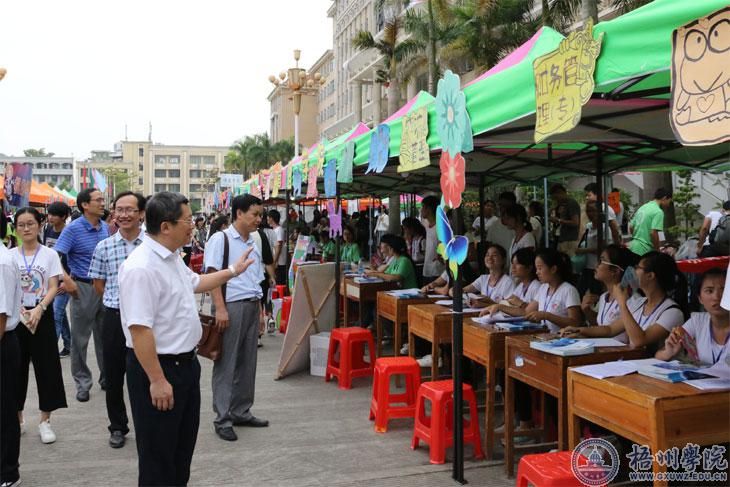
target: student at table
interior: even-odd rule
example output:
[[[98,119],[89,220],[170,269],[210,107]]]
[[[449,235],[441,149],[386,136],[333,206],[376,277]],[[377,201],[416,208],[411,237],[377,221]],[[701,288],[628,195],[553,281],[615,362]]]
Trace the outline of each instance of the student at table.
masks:
[[[449,274],[449,270],[444,270],[440,276],[430,283],[425,285],[421,288],[421,292],[425,294],[438,294],[446,296],[449,295],[450,285],[451,280]]]
[[[709,270],[702,275],[699,290],[699,300],[706,312],[692,313],[690,319],[680,327],[674,328],[665,341],[664,347],[656,353],[655,357],[662,360],[671,360],[677,357],[683,350],[691,361],[710,366],[727,361],[730,336],[730,313],[721,307],[722,296],[725,289],[726,270],[715,268]]]
[[[524,248],[516,251],[512,257],[511,274],[517,284],[510,296],[501,302],[489,306],[482,311],[479,315],[495,314],[499,312],[505,312],[511,315],[518,315],[528,304],[534,300],[536,296],[541,284],[537,278],[535,270],[535,253],[533,249],[529,248]]]
[[[386,281],[398,281],[403,289],[417,288],[417,283],[415,269],[413,263],[408,255],[406,243],[402,237],[391,234],[386,234],[381,237],[380,250],[383,255],[390,258],[389,263],[384,271],[380,272],[371,270],[366,270],[366,275],[381,278]]]
[[[484,260],[488,273],[482,275],[470,284],[464,287],[463,293],[472,293],[476,292],[481,295],[469,305],[476,307],[482,307],[498,303],[512,294],[514,286],[514,283],[508,274],[505,274],[506,250],[498,244],[490,244],[487,249]]]
[[[335,261],[336,246],[334,241],[330,237],[328,227],[319,232],[320,240],[321,251],[322,261],[326,262]]]
[[[346,224],[343,228],[343,243],[341,249],[341,254],[340,258],[342,262],[359,264],[361,256],[359,247],[355,241],[355,234],[353,228]]]
[[[640,291],[644,297],[638,300],[630,300],[630,291],[617,284],[613,286],[612,292],[619,305],[620,317],[609,325],[584,328],[569,328],[563,331],[564,334],[578,333],[582,336],[591,337],[611,337],[635,347],[644,346],[655,346],[664,342],[673,328],[681,325],[686,319],[683,311],[686,307],[687,293],[686,279],[679,271],[673,258],[658,251],[652,251],[643,256],[636,267],[636,274]]]

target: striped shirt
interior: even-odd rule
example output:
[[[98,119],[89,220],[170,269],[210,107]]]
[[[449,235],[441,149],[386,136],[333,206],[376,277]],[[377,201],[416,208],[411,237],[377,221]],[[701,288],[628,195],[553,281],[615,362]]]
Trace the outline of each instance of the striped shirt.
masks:
[[[131,242],[124,239],[119,231],[110,237],[98,243],[94,252],[90,265],[88,273],[88,278],[93,279],[101,279],[105,280],[103,303],[106,307],[119,309],[119,291],[118,276],[120,267],[129,255],[143,240],[144,234],[140,231],[139,235]]]
[[[68,267],[72,276],[86,279],[89,271],[90,262],[97,244],[109,236],[106,222],[100,221],[98,228],[93,227],[89,221],[83,215],[65,227],[54,247],[57,252],[66,255]]]

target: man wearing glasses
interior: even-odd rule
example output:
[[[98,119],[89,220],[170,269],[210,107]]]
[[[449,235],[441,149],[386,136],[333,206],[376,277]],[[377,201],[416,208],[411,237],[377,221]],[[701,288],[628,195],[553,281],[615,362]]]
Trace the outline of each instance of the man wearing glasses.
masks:
[[[99,383],[102,389],[106,388],[103,364],[102,331],[104,311],[101,298],[93,289],[92,282],[88,277],[90,263],[97,244],[109,236],[107,224],[101,220],[104,213],[105,203],[102,193],[97,188],[87,188],[78,193],[77,204],[83,215],[64,228],[54,248],[60,255],[64,270],[63,284],[59,287],[71,296],[71,369],[77,391],[76,399],[81,402],[89,401],[89,391],[93,384],[92,374],[86,362],[86,355],[89,340],[93,331],[96,357],[100,372]]]
[[[124,380],[126,369],[126,343],[122,328],[120,315],[118,275],[120,267],[134,249],[142,243],[143,235],[140,226],[140,216],[144,213],[146,200],[141,194],[125,191],[116,196],[114,203],[118,232],[98,244],[93,255],[88,274],[98,295],[103,295],[103,302],[105,309],[102,335],[104,364],[104,373],[106,381],[106,404],[109,423],[110,438],[109,443],[112,448],[122,448],[125,443],[125,435],[129,432],[128,417],[124,400]]]

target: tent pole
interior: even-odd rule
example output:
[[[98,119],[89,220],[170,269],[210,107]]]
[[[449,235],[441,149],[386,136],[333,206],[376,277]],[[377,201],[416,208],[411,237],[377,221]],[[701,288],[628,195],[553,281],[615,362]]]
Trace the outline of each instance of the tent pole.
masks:
[[[486,236],[484,212],[485,198],[485,175],[480,173],[479,188],[479,207],[480,229],[480,237],[477,249],[478,250],[477,255],[479,265],[480,273],[485,274],[485,265],[482,253],[486,247]]]
[[[453,324],[452,331],[454,394],[454,456],[452,478],[463,485],[467,482],[464,478],[463,396],[462,386],[463,382],[462,371],[463,339],[463,275],[460,271],[454,280],[453,295]],[[454,234],[459,235],[463,233],[461,208],[459,207],[452,212],[453,220]]]
[[[339,320],[340,312],[340,287],[341,275],[342,273],[340,268],[341,254],[341,245],[342,235],[336,235],[335,238],[335,315],[334,327],[337,328],[340,324]],[[336,186],[335,212],[340,211],[341,213],[340,190],[339,185]]]
[[[368,257],[372,259],[373,247],[373,217],[374,213],[373,211],[374,201],[371,197],[369,211],[369,226],[368,249]]]
[[[549,235],[549,225],[550,221],[549,216],[549,204],[548,185],[548,181],[547,177],[543,177],[544,201],[544,221],[543,225],[544,229],[544,234],[545,248],[550,248]],[[552,148],[552,144],[548,143],[548,165],[552,164],[553,157]]]
[[[605,235],[604,232],[604,222],[607,214],[604,210],[604,203],[603,172],[603,165],[602,152],[600,146],[596,149],[596,173],[597,195],[597,209],[599,212],[599,224],[597,230],[597,248],[599,249],[603,248]]]
[[[289,216],[291,207],[290,190],[286,188],[285,193],[286,204],[285,227],[285,240],[286,262],[287,276],[290,263],[289,250],[290,252],[290,225]]]

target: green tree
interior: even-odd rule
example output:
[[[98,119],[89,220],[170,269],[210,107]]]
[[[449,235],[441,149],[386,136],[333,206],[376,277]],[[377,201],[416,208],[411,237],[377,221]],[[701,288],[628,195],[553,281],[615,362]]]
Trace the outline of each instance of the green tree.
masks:
[[[32,149],[27,149],[23,150],[25,157],[52,157],[56,154],[54,152],[50,152],[46,153],[45,148],[36,149],[30,148]]]
[[[667,228],[667,232],[674,237],[684,236],[685,239],[698,233],[699,227],[696,223],[701,215],[699,213],[700,205],[694,202],[701,195],[696,192],[696,186],[692,178],[692,171],[688,170],[684,170],[677,173],[680,178],[679,186],[674,190],[672,197],[677,225]]]

